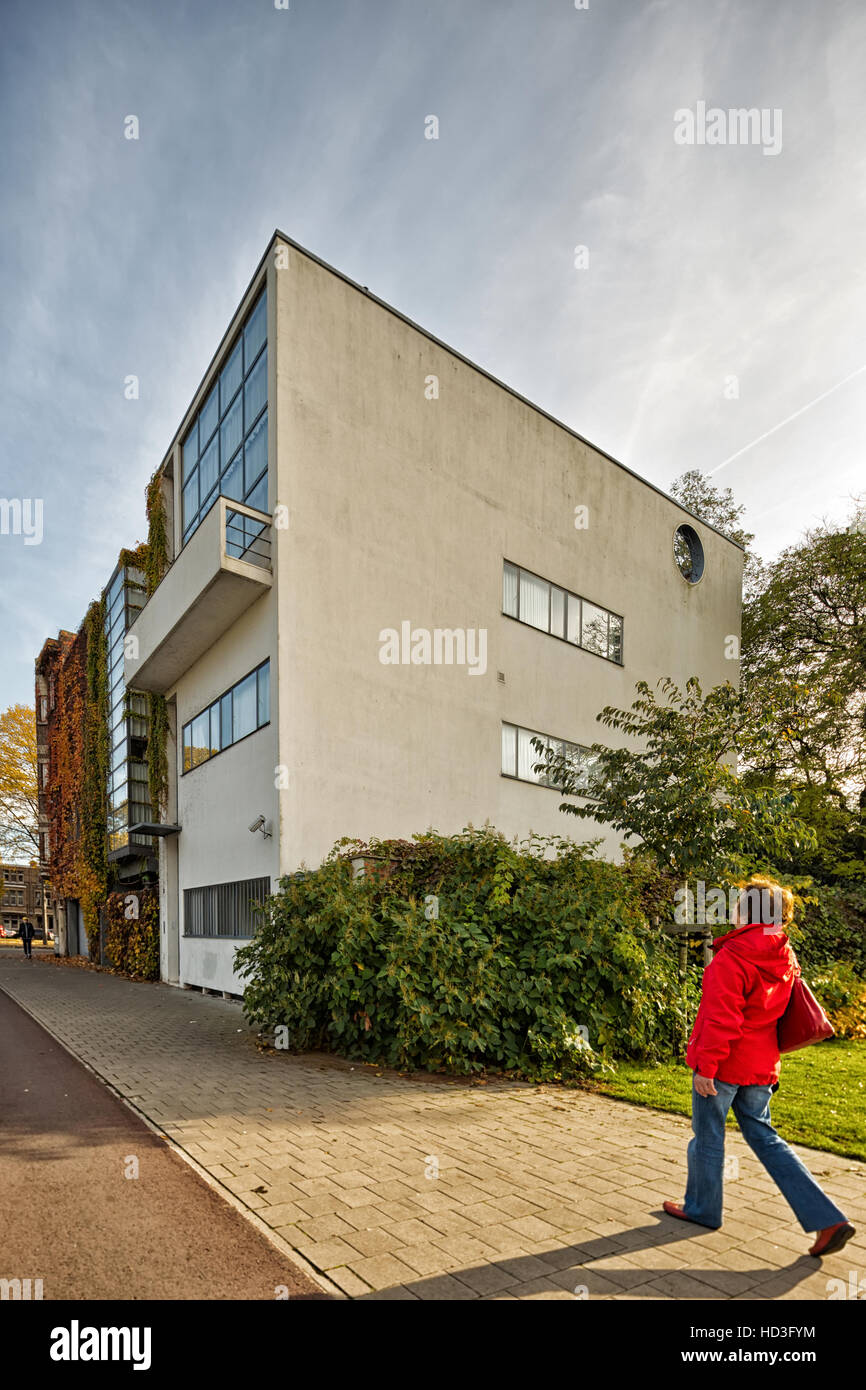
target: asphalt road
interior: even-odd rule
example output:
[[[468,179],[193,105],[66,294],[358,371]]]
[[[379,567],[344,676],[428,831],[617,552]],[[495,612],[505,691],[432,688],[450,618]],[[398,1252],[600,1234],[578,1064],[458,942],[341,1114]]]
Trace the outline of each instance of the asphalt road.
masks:
[[[0,990],[0,1278],[43,1279],[43,1299],[274,1300],[278,1286],[287,1286],[290,1298],[327,1297],[87,1070]]]

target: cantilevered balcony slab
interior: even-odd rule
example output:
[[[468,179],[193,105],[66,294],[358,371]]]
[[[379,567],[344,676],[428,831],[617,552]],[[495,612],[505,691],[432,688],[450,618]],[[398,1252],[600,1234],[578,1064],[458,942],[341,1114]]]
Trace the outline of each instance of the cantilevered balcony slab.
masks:
[[[271,525],[269,516],[221,496],[186,544],[126,634],[124,670],[126,684],[134,689],[166,693],[242,614],[272,586],[271,553]]]

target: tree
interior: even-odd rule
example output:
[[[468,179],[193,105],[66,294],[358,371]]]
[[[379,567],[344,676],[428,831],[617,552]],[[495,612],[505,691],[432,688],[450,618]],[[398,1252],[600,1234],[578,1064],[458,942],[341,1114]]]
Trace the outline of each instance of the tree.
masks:
[[[736,503],[731,488],[717,489],[701,471],[693,468],[675,479],[670,488],[671,495],[696,516],[711,525],[742,546],[744,550],[744,589],[750,593],[759,580],[762,566],[759,558],[750,548],[755,535],[745,530],[742,522],[746,506]]]
[[[0,862],[27,862],[38,857],[38,769],[35,710],[17,703],[0,714]]]
[[[866,824],[866,528],[861,528],[862,509],[847,530],[836,530],[824,525],[811,531],[768,566],[744,607],[741,674],[742,687],[754,722],[764,730],[764,738],[753,741],[749,773],[754,784],[789,785],[827,833],[825,871],[833,871],[833,855],[863,861]]]
[[[578,762],[533,740],[544,761],[535,766],[567,796],[579,796],[581,801],[564,801],[561,811],[605,824],[642,843],[659,864],[681,876],[715,883],[771,866],[782,857],[813,847],[814,833],[795,814],[794,799],[786,789],[750,786],[735,770],[749,730],[754,737],[754,724],[741,696],[730,684],[716,687],[704,695],[697,679],[690,678],[682,692],[669,677],[659,681],[660,699],[643,680],[636,685],[637,698],[626,712],[607,706],[597,717],[602,724],[639,742],[638,748],[593,744],[588,757]]]

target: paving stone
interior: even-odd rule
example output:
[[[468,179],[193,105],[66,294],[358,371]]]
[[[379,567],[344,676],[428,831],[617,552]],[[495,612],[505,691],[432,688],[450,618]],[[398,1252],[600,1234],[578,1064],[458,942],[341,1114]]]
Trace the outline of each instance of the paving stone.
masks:
[[[428,1243],[421,1242],[417,1244],[403,1246],[398,1249],[398,1257],[419,1275],[431,1275],[445,1272],[449,1262],[449,1257],[441,1248]]]
[[[316,1242],[298,1238],[296,1248],[308,1261],[321,1271],[326,1271],[334,1267],[351,1263],[357,1258],[357,1251],[350,1245],[338,1238],[326,1241]]]
[[[412,1287],[418,1298],[427,1301],[449,1301],[464,1300],[477,1297],[467,1285],[461,1281],[448,1274],[443,1274],[420,1281]]]
[[[393,1244],[397,1243],[409,1245],[430,1240],[436,1234],[434,1228],[424,1222],[414,1219],[410,1220],[392,1223],[388,1223],[384,1229]]]
[[[295,1224],[307,1220],[307,1214],[302,1208],[291,1203],[269,1204],[266,1197],[262,1197],[262,1212],[269,1225],[276,1227]],[[311,1234],[310,1239],[315,1240],[321,1238]]]
[[[480,1295],[485,1295],[502,1292],[506,1288],[514,1289],[517,1281],[498,1266],[490,1265],[480,1265],[474,1268],[454,1272],[454,1277]]]
[[[521,1236],[533,1241],[541,1241],[555,1239],[558,1233],[556,1226],[532,1216],[518,1218],[506,1223]]]
[[[327,1277],[351,1298],[360,1297],[370,1293],[370,1286],[347,1267],[337,1267],[330,1270]]]
[[[392,1254],[382,1253],[366,1258],[360,1257],[357,1252],[352,1251],[350,1260],[346,1262],[351,1270],[374,1289],[379,1290],[389,1286],[411,1283],[416,1273]]]
[[[356,1234],[354,1228],[336,1214],[330,1214],[307,1218],[302,1211],[301,1218],[296,1220],[297,1227],[303,1238],[318,1242],[337,1237],[343,1237],[348,1238]]]
[[[359,1254],[366,1257],[395,1252],[401,1245],[385,1227],[377,1227],[366,1230],[351,1230],[343,1237]],[[402,1248],[398,1251],[402,1257]]]

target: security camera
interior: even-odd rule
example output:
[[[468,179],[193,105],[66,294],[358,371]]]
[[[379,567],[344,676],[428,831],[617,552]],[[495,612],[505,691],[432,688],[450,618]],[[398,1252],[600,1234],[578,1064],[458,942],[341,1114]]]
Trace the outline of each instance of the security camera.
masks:
[[[250,833],[254,833],[259,830],[263,829],[265,825],[265,815],[259,815],[253,823],[248,826]]]

